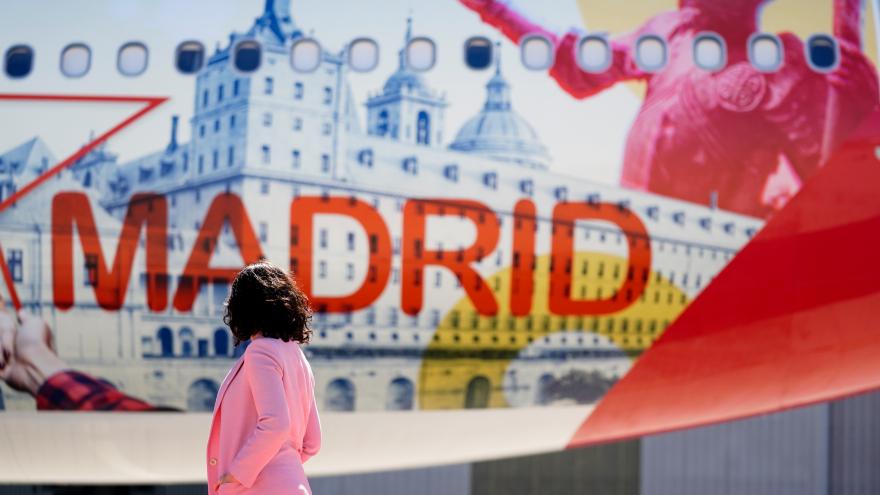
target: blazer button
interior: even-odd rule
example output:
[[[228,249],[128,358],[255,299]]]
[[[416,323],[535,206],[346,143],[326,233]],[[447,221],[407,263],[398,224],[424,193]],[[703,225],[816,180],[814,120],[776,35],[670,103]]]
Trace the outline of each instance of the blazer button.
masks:
[[[217,463],[217,459],[212,457],[211,459],[210,457],[209,463],[211,466],[215,466]]]

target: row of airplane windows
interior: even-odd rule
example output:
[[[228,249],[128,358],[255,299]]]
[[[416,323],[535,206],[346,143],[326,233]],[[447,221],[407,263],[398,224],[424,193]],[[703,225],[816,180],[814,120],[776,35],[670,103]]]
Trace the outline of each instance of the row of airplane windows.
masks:
[[[608,37],[602,34],[589,34],[582,37],[577,46],[576,58],[582,70],[593,73],[605,72],[613,64],[613,47]],[[784,50],[779,37],[768,33],[755,33],[749,39],[747,48],[750,62],[758,71],[775,72],[784,63]],[[693,63],[702,70],[715,71],[725,68],[727,47],[724,39],[716,33],[707,32],[696,36],[692,46]],[[634,46],[635,62],[644,72],[657,72],[664,69],[669,59],[667,41],[659,35],[647,34],[637,39]],[[815,33],[805,43],[805,57],[813,70],[827,72],[836,68],[840,51],[833,36]],[[552,41],[541,35],[527,35],[520,42],[520,60],[528,70],[547,70],[554,64],[555,52]],[[379,65],[379,45],[374,39],[357,37],[346,46],[345,57],[348,67],[357,72],[370,72]],[[320,42],[312,38],[300,38],[291,45],[289,56],[291,68],[301,74],[316,71],[324,58]],[[122,45],[117,52],[117,71],[124,76],[135,77],[145,73],[149,60],[149,49],[143,42],[133,41]],[[437,47],[432,39],[425,37],[415,37],[408,41],[404,51],[406,67],[419,72],[428,71],[436,65]],[[71,78],[83,77],[90,71],[92,58],[91,48],[85,43],[72,43],[63,48],[59,63],[62,74]],[[464,41],[464,65],[475,70],[482,70],[491,66],[497,46],[486,37],[476,36]],[[232,62],[237,71],[246,74],[258,70],[262,61],[262,46],[256,39],[240,39],[232,46]],[[194,74],[203,68],[206,60],[206,48],[199,41],[183,41],[175,50],[175,67],[181,74]],[[5,74],[12,78],[24,78],[32,72],[36,52],[29,45],[19,44],[7,49],[4,59]]]

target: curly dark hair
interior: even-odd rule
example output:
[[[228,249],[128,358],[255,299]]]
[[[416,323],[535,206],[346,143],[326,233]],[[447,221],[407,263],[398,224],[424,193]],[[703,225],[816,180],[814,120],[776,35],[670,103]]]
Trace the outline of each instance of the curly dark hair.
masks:
[[[232,283],[230,295],[226,301],[223,320],[231,329],[236,346],[259,331],[266,337],[278,338],[286,342],[292,340],[302,343],[308,343],[311,333],[309,326],[312,314],[308,299],[295,282],[292,275],[268,261],[259,261],[244,268],[238,273]]]

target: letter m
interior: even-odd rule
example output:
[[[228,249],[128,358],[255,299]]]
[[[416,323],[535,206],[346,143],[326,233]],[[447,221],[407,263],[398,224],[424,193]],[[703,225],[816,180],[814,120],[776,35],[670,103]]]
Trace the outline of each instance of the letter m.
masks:
[[[146,268],[147,304],[152,311],[161,311],[167,306],[167,205],[164,196],[148,193],[140,193],[132,196],[124,219],[111,269],[108,271],[101,244],[101,240],[89,200],[85,194],[76,192],[64,192],[54,196],[52,206],[52,265],[54,299],[56,307],[67,310],[74,305],[74,225],[76,225],[85,259],[84,270],[85,284],[92,285],[98,305],[107,310],[118,310],[123,305],[142,228],[146,230]]]

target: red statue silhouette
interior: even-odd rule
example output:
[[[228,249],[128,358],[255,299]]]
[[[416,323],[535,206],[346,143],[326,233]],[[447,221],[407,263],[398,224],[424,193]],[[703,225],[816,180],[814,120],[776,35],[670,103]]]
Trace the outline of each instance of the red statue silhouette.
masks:
[[[769,0],[680,0],[679,10],[658,14],[630,34],[610,41],[612,65],[602,73],[589,73],[579,69],[575,51],[581,34],[572,31],[560,37],[533,23],[504,2],[496,0],[460,0],[467,7],[478,13],[483,21],[495,27],[517,44],[525,34],[543,34],[555,44],[556,59],[549,73],[564,90],[576,98],[587,98],[621,81],[640,80],[648,83],[644,102],[627,136],[621,182],[624,186],[709,205],[713,192],[720,208],[756,216],[765,216],[781,206],[790,194],[826,160],[830,154],[878,106],[878,84],[876,70],[861,50],[861,0],[835,0],[833,25],[840,52],[838,68],[823,74],[808,67],[804,44],[796,35],[786,32],[778,35],[784,51],[784,63],[777,72],[760,72],[748,60],[748,38],[757,31],[759,8]],[[692,60],[692,43],[700,32],[714,32],[726,41],[727,65],[714,73],[696,67]],[[656,34],[667,40],[668,65],[654,74],[640,70],[634,59],[634,42],[644,34]],[[797,176],[787,181],[776,171],[787,167]]]

